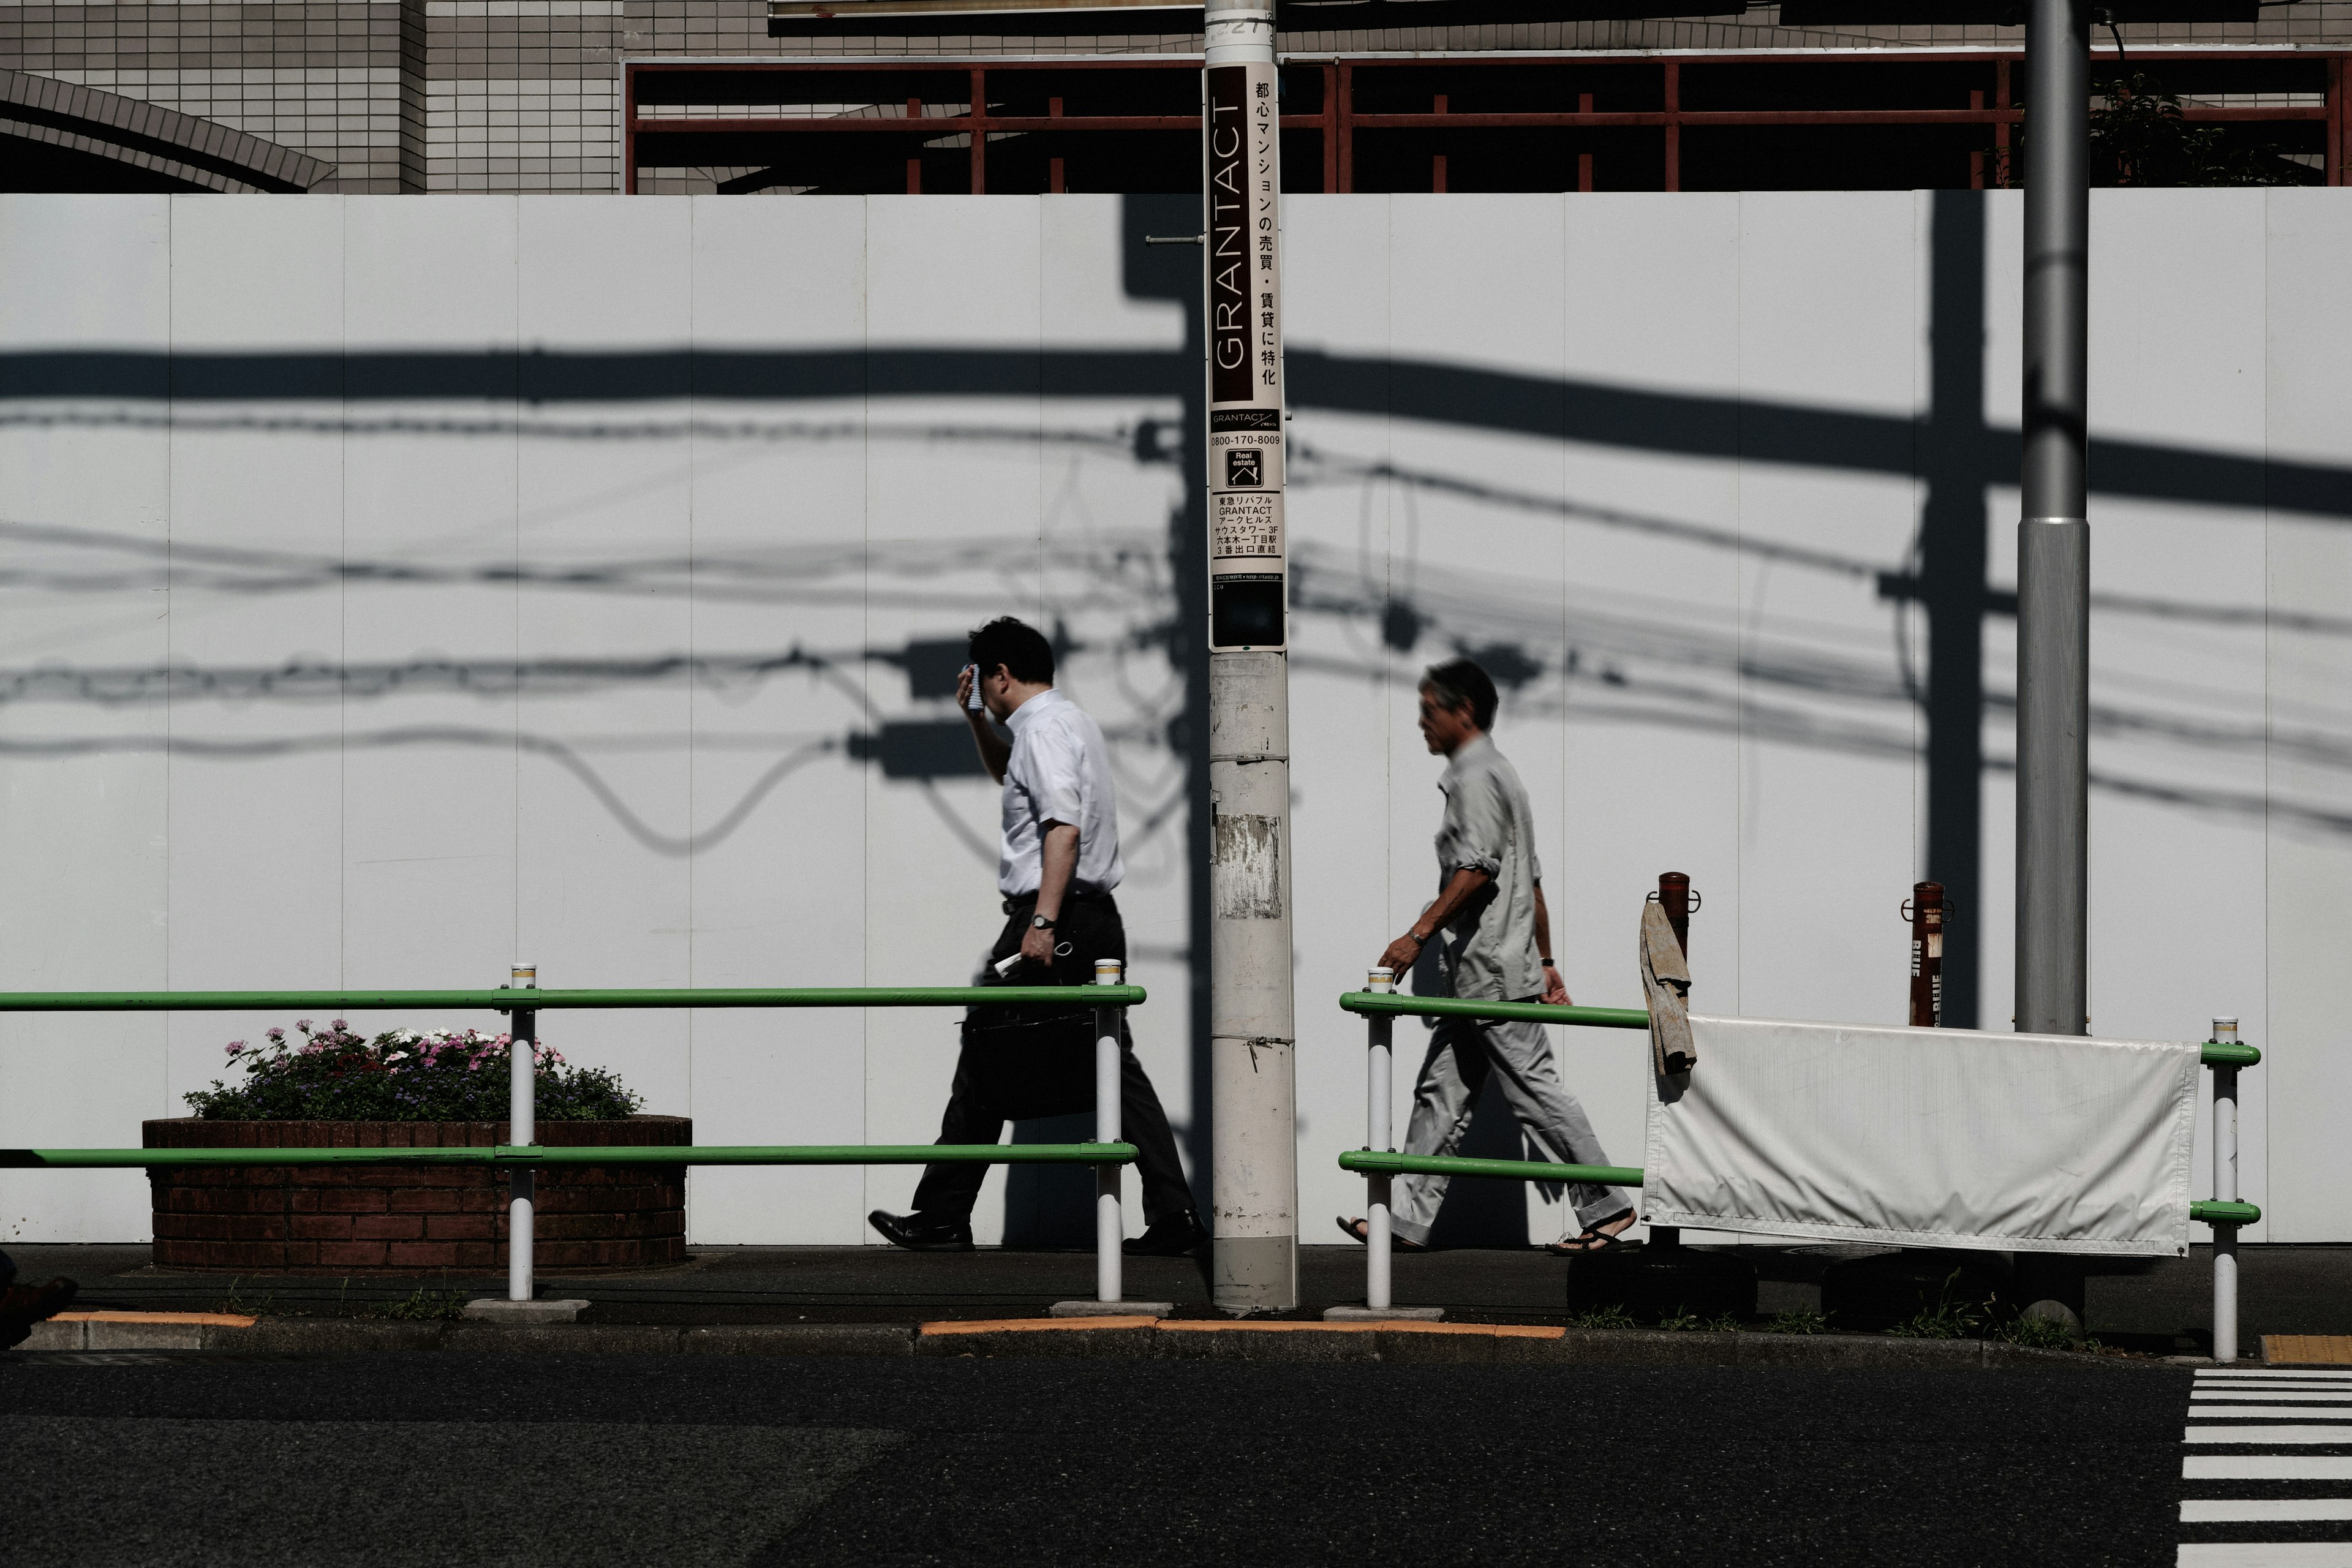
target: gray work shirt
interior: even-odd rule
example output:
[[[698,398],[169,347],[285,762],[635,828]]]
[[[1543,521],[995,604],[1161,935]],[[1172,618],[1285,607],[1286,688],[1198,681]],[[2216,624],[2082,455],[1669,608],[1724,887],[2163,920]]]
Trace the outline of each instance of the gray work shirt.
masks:
[[[1516,771],[1489,737],[1482,735],[1455,752],[1438,784],[1447,804],[1435,841],[1441,891],[1458,868],[1486,871],[1492,879],[1437,935],[1441,994],[1473,1000],[1521,1000],[1539,995],[1544,988],[1535,931],[1535,889],[1542,875],[1535,847],[1532,812],[1527,792]]]

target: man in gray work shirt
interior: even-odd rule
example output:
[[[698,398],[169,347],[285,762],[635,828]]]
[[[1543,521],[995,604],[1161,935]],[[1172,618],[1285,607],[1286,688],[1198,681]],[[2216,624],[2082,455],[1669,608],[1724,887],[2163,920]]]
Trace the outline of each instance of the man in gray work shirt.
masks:
[[[1440,895],[1378,961],[1401,977],[1435,939],[1441,994],[1477,1000],[1570,1002],[1549,952],[1549,929],[1528,799],[1519,777],[1488,735],[1498,703],[1495,686],[1482,668],[1465,658],[1429,668],[1420,687],[1420,727],[1431,752],[1451,760],[1438,784],[1447,804],[1435,843],[1441,879]],[[1497,1071],[1513,1111],[1533,1138],[1560,1163],[1609,1163],[1582,1107],[1560,1082],[1544,1025],[1532,1021],[1440,1018],[1417,1084],[1405,1146],[1407,1153],[1451,1155],[1460,1147],[1486,1080]],[[1569,1191],[1582,1232],[1552,1250],[1578,1254],[1612,1247],[1635,1217],[1631,1204],[1618,1188],[1579,1184]],[[1425,1245],[1449,1180],[1441,1174],[1403,1174],[1394,1179],[1392,1235],[1408,1248]],[[1363,1240],[1365,1221],[1341,1219],[1342,1230]]]

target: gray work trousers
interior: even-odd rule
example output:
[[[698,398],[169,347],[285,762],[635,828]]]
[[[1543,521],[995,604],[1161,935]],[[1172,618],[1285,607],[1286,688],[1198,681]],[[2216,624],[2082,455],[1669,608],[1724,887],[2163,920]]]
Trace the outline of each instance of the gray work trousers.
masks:
[[[1517,1118],[1549,1159],[1564,1163],[1605,1164],[1610,1163],[1580,1104],[1560,1081],[1544,1025],[1528,1020],[1440,1019],[1419,1077],[1403,1152],[1452,1156],[1459,1148],[1489,1074],[1499,1070],[1505,1093]],[[1391,1185],[1392,1235],[1414,1244],[1425,1244],[1450,1181],[1444,1174],[1397,1174]],[[1607,1219],[1631,1207],[1631,1200],[1617,1188],[1576,1183],[1569,1187],[1569,1197],[1581,1226]]]

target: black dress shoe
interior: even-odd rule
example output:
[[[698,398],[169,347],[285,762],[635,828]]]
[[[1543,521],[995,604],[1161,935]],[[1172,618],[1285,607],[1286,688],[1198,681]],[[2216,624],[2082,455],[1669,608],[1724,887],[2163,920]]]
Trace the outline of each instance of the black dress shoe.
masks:
[[[1211,1241],[1211,1235],[1193,1212],[1188,1211],[1181,1215],[1154,1223],[1139,1237],[1126,1240],[1123,1245],[1124,1253],[1130,1256],[1174,1257],[1188,1254]]]
[[[877,1209],[868,1215],[869,1223],[891,1244],[908,1250],[968,1252],[974,1249],[969,1222],[932,1220],[919,1213],[900,1216]]]

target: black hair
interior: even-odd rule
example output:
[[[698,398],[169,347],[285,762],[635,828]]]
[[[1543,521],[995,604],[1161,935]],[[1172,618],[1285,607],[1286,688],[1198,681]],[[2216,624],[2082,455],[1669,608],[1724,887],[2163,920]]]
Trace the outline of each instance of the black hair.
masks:
[[[1451,709],[1467,705],[1472,710],[1473,722],[1479,731],[1490,731],[1498,707],[1498,693],[1491,678],[1480,665],[1468,658],[1459,658],[1427,668],[1423,678],[1423,684],[1433,689],[1443,706]]]
[[[968,633],[968,656],[980,668],[983,678],[992,674],[1001,664],[1014,679],[1031,684],[1052,684],[1055,673],[1055,654],[1047,638],[1036,629],[1013,617],[1004,616]]]

